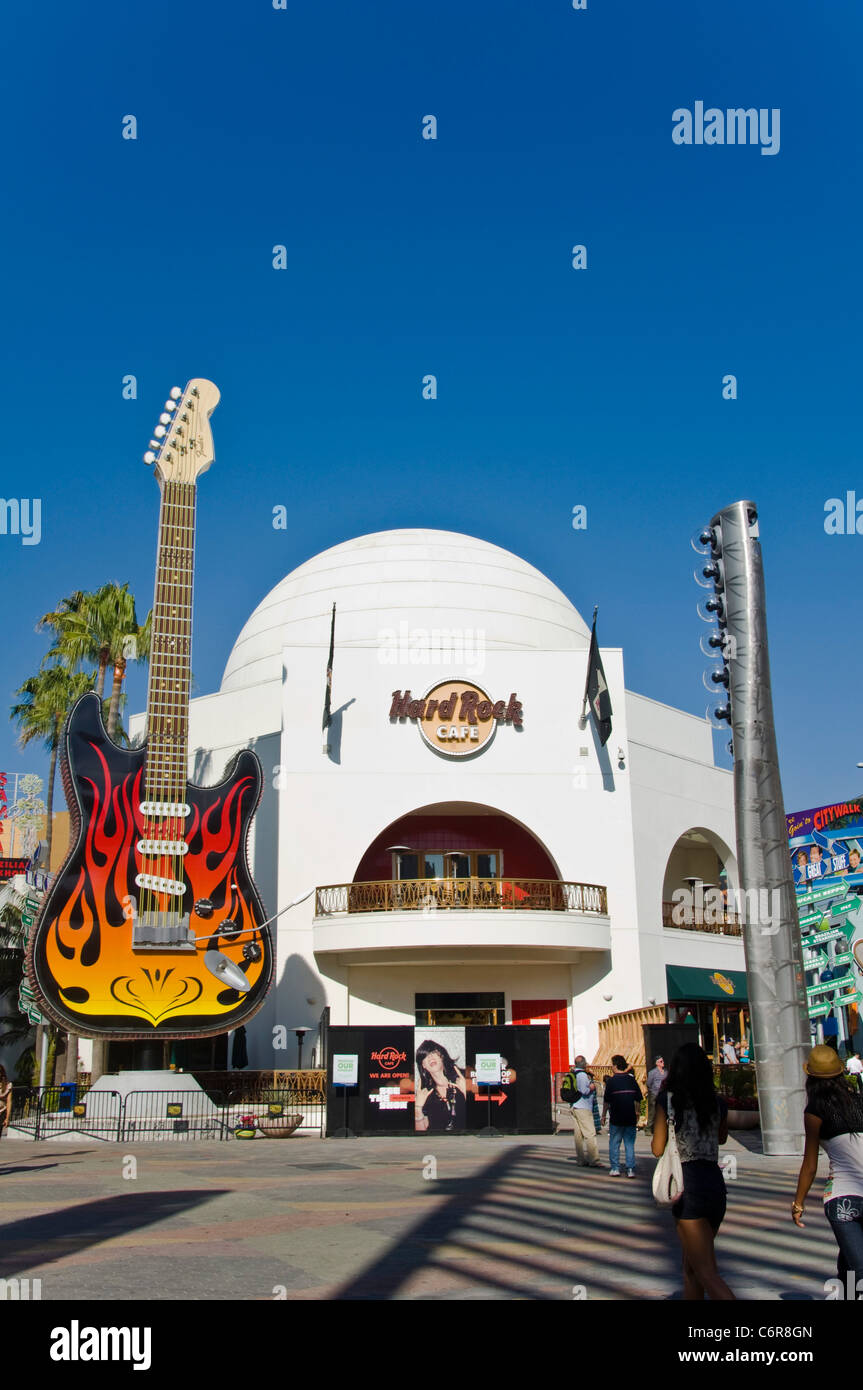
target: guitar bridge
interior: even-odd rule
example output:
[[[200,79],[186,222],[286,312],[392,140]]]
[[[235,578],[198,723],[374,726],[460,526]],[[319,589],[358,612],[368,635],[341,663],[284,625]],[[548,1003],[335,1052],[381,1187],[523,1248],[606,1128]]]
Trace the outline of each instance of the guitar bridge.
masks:
[[[175,913],[165,911],[147,912],[134,918],[133,930],[132,949],[136,951],[161,951],[194,952],[196,948],[196,937],[189,925],[189,914],[180,917]]]

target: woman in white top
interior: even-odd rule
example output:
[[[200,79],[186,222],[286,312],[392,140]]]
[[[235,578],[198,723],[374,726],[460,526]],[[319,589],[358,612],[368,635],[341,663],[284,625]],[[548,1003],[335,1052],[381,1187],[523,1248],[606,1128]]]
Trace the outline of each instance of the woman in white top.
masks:
[[[807,1103],[804,1114],[805,1150],[791,1212],[795,1224],[801,1228],[805,1200],[816,1174],[819,1146],[823,1147],[830,1161],[830,1171],[824,1194],[825,1215],[833,1230],[839,1249],[837,1271],[844,1284],[849,1269],[854,1271],[854,1281],[863,1278],[863,1098],[844,1075],[843,1062],[833,1048],[823,1045],[812,1049],[804,1068],[807,1074]]]

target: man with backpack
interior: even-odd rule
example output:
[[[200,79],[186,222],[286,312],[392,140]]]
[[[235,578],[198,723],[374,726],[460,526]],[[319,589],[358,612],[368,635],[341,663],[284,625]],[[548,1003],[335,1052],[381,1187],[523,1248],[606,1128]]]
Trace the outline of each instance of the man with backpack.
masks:
[[[561,1084],[561,1100],[569,1104],[573,1115],[576,1161],[579,1166],[602,1167],[599,1156],[594,1120],[594,1101],[596,1089],[592,1076],[588,1071],[585,1057],[581,1054],[575,1058],[572,1068],[564,1077]]]

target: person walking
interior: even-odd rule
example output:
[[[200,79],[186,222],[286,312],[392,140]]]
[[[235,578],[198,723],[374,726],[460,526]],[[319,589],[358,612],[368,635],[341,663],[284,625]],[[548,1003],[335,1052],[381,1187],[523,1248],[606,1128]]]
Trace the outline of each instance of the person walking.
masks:
[[[563,1080],[561,1087],[562,1097],[570,1101],[574,1125],[574,1138],[576,1153],[576,1161],[579,1166],[602,1167],[599,1156],[594,1118],[594,1099],[596,1087],[583,1054],[575,1058],[572,1069]],[[573,1095],[577,1097],[574,1101],[570,1099]]]
[[[8,1128],[11,1122],[11,1116],[13,1088],[4,1067],[0,1066],[0,1138],[2,1138],[4,1128]]]
[[[663,1057],[657,1056],[654,1060],[654,1067],[647,1073],[647,1092],[648,1102],[646,1127],[645,1132],[651,1136],[653,1132],[656,1103],[656,1099],[667,1077],[667,1072]]]
[[[805,1148],[791,1213],[794,1224],[802,1229],[806,1197],[816,1176],[819,1146],[824,1148],[831,1164],[823,1196],[825,1215],[833,1231],[838,1247],[837,1272],[844,1285],[850,1270],[854,1275],[852,1298],[856,1297],[857,1281],[863,1278],[863,1124],[863,1097],[854,1088],[856,1083],[844,1076],[842,1060],[828,1044],[812,1047],[805,1065],[807,1102],[804,1112]]]
[[[735,1300],[735,1295],[717,1272],[714,1242],[726,1210],[725,1182],[718,1163],[719,1147],[727,1139],[727,1105],[716,1093],[710,1059],[701,1047],[693,1043],[680,1046],[670,1064],[666,1084],[657,1097],[652,1152],[657,1159],[663,1155],[669,1139],[669,1117],[674,1128],[683,1174],[683,1192],[671,1207],[682,1252],[685,1301],[702,1301],[706,1293],[711,1300]]]
[[[851,1052],[846,1059],[846,1069],[852,1081],[853,1086],[859,1091],[863,1091],[863,1062],[857,1052]]]
[[[637,1124],[637,1108],[642,1098],[642,1093],[623,1055],[616,1055],[612,1058],[613,1074],[605,1083],[602,1122],[610,1115],[609,1136],[609,1146],[610,1176],[620,1176],[619,1158],[621,1142],[624,1146],[627,1178],[636,1177],[635,1162],[635,1143]]]
[[[739,1064],[739,1059],[733,1039],[727,1036],[723,1039],[722,1050],[722,1059],[724,1065],[728,1065],[735,1066]]]

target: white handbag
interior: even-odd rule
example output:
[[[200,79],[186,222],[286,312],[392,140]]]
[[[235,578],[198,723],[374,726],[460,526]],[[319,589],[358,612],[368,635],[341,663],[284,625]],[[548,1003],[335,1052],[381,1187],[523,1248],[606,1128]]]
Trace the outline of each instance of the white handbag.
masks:
[[[683,1174],[676,1136],[670,1097],[668,1095],[668,1138],[665,1150],[657,1162],[653,1177],[652,1188],[655,1201],[661,1206],[671,1206],[683,1192]]]

